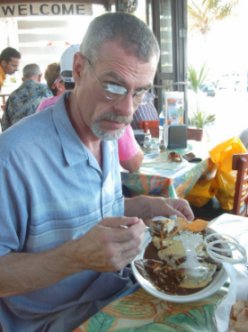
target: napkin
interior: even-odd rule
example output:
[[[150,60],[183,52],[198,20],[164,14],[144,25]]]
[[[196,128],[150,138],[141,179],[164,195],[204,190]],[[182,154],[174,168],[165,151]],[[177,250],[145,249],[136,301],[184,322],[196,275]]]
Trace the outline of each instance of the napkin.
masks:
[[[230,281],[229,289],[227,294],[220,303],[217,307],[215,314],[216,323],[218,330],[218,332],[227,332],[228,330],[230,314],[232,306],[236,301],[237,295],[237,275],[236,271],[232,265],[228,263],[223,263],[223,267],[224,267],[229,277]]]

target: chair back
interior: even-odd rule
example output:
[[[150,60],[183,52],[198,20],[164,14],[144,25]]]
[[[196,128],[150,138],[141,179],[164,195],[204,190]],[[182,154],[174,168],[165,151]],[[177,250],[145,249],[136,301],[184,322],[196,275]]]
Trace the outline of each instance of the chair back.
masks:
[[[237,171],[237,175],[236,179],[235,188],[234,198],[233,213],[239,215],[248,216],[248,153],[241,153],[239,154],[234,154],[232,158],[232,169]]]

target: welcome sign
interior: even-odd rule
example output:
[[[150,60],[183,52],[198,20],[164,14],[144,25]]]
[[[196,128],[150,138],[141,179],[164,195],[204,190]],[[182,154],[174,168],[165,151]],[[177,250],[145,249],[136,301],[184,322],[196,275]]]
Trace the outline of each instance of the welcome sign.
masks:
[[[62,3],[56,2],[51,2],[29,3],[21,3],[17,3],[9,4],[8,3],[4,4],[0,4],[0,18],[14,17],[35,16],[53,16],[74,15],[92,15],[92,5],[83,3],[73,2]]]

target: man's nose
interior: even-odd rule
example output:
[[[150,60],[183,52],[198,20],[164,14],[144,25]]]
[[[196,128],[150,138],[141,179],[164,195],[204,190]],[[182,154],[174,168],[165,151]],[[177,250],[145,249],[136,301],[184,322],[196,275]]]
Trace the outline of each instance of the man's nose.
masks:
[[[118,101],[115,106],[115,110],[119,113],[118,114],[125,116],[133,116],[134,113],[136,109],[137,108],[135,104],[134,99],[131,93],[128,93],[128,94],[124,96],[119,100]]]

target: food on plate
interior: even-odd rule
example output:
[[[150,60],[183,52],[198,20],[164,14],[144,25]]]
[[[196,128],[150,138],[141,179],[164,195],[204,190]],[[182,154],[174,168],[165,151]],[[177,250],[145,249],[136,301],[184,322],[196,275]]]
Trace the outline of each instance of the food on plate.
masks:
[[[136,267],[143,277],[147,279],[160,290],[173,295],[182,295],[191,294],[196,292],[210,284],[221,265],[213,261],[207,254],[204,243],[204,234],[207,226],[207,222],[200,219],[190,222],[181,218],[171,219],[160,217],[153,219],[150,223],[150,231],[152,240],[145,250],[144,258],[135,262]]]
[[[152,235],[157,235],[162,234],[167,235],[171,237],[175,234],[181,231],[186,230],[193,232],[201,232],[207,229],[208,223],[206,220],[200,219],[195,219],[194,221],[190,222],[187,220],[183,218],[179,217],[170,219],[171,218],[161,217],[155,217],[149,222]]]
[[[174,151],[170,151],[172,152],[169,152],[168,157],[170,161],[177,162],[182,162],[182,160],[183,160],[181,155],[178,153]]]

